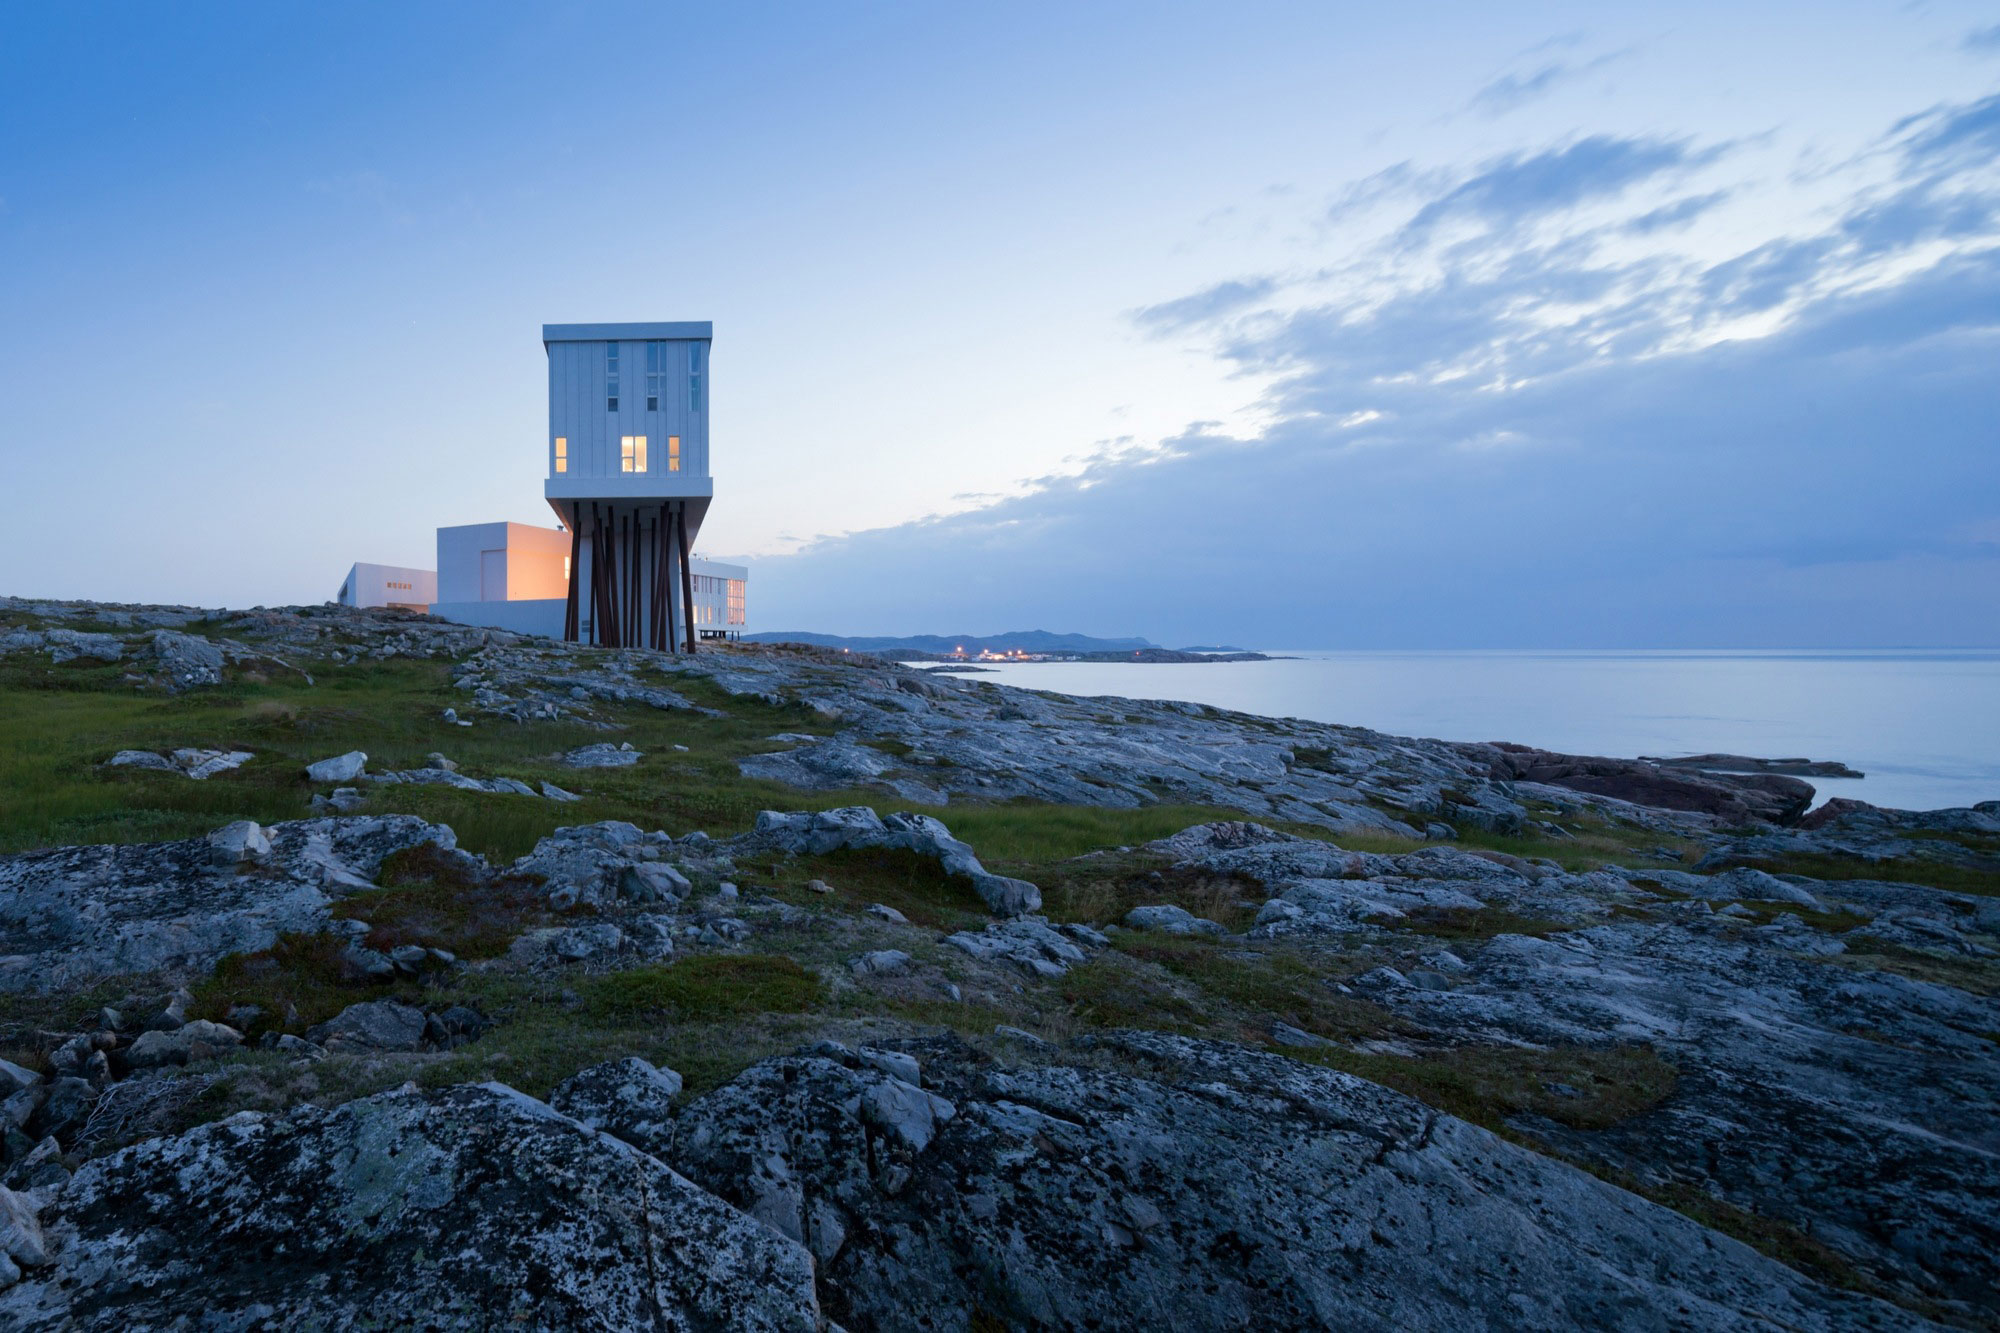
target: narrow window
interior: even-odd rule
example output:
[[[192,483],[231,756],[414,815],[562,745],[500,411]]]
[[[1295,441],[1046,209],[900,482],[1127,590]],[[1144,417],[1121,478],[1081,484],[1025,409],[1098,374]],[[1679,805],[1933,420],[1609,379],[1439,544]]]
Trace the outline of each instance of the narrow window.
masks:
[[[668,471],[673,472],[681,471],[680,436],[674,435],[668,437]]]
[[[695,342],[689,344],[689,402],[691,411],[698,412],[702,410],[702,390],[701,343]]]
[[[619,387],[619,347],[616,342],[607,343],[607,411],[618,411]]]
[[[663,344],[659,342],[647,342],[646,347],[646,379],[647,411],[656,413],[659,409],[660,383],[664,357]]]
[[[566,437],[556,437],[554,444],[554,471],[559,474],[567,472],[567,442]]]

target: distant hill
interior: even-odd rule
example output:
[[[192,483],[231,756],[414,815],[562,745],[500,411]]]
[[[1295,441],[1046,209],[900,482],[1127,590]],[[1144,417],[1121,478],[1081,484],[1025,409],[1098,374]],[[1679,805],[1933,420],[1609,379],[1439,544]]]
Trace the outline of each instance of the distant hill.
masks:
[[[1043,653],[1052,652],[1098,653],[1135,651],[1159,647],[1145,638],[1107,638],[1033,630],[989,635],[938,636],[932,635],[853,637],[807,632],[764,632],[744,636],[746,641],[762,643],[793,642],[875,653],[916,652],[939,654],[1018,651]]]

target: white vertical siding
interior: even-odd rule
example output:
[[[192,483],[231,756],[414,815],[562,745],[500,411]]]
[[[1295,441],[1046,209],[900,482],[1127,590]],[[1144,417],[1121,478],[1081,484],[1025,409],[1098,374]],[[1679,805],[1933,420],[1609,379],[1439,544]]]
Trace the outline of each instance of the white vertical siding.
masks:
[[[621,472],[619,440],[628,434],[648,437],[649,473],[666,473],[668,436],[680,436],[682,477],[709,478],[708,421],[713,394],[709,340],[661,340],[664,354],[659,411],[647,411],[646,339],[619,341],[620,387],[618,411],[606,410],[609,342],[554,342],[547,345],[549,372],[549,430],[545,444],[549,476],[555,477],[553,441],[559,436],[568,440],[568,476],[606,476]],[[701,347],[702,411],[690,411],[689,345]]]

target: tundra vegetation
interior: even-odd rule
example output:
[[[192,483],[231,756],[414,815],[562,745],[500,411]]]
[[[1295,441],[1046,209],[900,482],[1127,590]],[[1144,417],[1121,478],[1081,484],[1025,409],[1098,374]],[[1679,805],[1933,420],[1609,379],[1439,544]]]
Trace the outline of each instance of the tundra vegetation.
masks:
[[[0,1316],[105,1327],[252,1296],[182,1277],[79,1294],[73,1268],[160,1164],[262,1133],[309,1157],[361,1123],[492,1125],[517,1112],[463,1086],[497,1084],[611,1134],[695,1183],[686,1205],[743,1269],[648,1296],[755,1326],[1053,1327],[1163,1302],[1208,1270],[1196,1319],[1304,1326],[1335,1317],[1479,1321],[1399,1306],[1366,1281],[1331,1283],[1329,1241],[1277,1241],[1263,1210],[1317,1169],[1296,1136],[1362,1134],[1377,1173],[1393,1152],[1449,1154],[1459,1209],[1530,1207],[1506,1181],[1579,1192],[1565,1248],[1626,1234],[1715,1265],[1618,1279],[1549,1270],[1556,1305],[1514,1320],[1700,1327],[1990,1326],[1999,1316],[2000,1178],[1984,1121],[2000,1091],[2000,805],[1919,815],[1855,808],[1803,819],[1794,779],[1510,753],[1172,704],[1066,699],[804,646],[722,647],[689,659],[558,645],[401,614],[320,608],[236,613],[15,601],[0,602],[0,1048],[11,1071],[0,1174],[44,1244],[0,1260]],[[1063,1122],[1028,1136],[1056,1161],[1093,1161],[1081,1124],[1121,1151],[1137,1105],[1179,1131],[1187,1180],[1254,1146],[1271,1193],[1199,1202],[1167,1192],[1100,1218],[1075,1200],[997,1184],[987,1141],[1034,1108]],[[1194,1249],[1198,1237],[1238,1233],[1296,1245],[1275,1288],[1251,1279],[1272,1258]],[[742,1151],[785,1114],[805,1116],[820,1147]],[[1378,1230],[1428,1185],[1366,1178]],[[1200,1139],[1220,1104],[1190,1090],[1230,1086],[1244,1140]],[[615,1324],[623,1295],[599,1293],[554,1319]],[[715,1293],[755,1278],[770,1321]],[[1050,1278],[1085,1223],[1099,1252]],[[924,1247],[991,1246],[973,1272]],[[354,777],[315,781],[308,766],[354,754]],[[841,1116],[859,1114],[860,1158],[841,1157]],[[184,751],[232,758],[197,778]],[[1451,1242],[1477,1267],[1477,1228]]]

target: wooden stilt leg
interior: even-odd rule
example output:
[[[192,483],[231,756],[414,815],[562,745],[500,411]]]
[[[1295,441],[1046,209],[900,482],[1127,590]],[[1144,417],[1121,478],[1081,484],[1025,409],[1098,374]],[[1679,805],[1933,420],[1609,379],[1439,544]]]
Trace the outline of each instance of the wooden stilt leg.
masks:
[[[677,528],[678,546],[681,563],[681,580],[686,633],[687,651],[691,654],[696,653],[696,636],[692,592],[691,556],[686,521],[686,502],[682,501],[679,507],[679,520]]]
[[[578,594],[579,590],[581,536],[579,516],[580,505],[573,504],[569,517],[572,540],[567,581],[564,633],[564,641],[575,642],[579,636]]]

